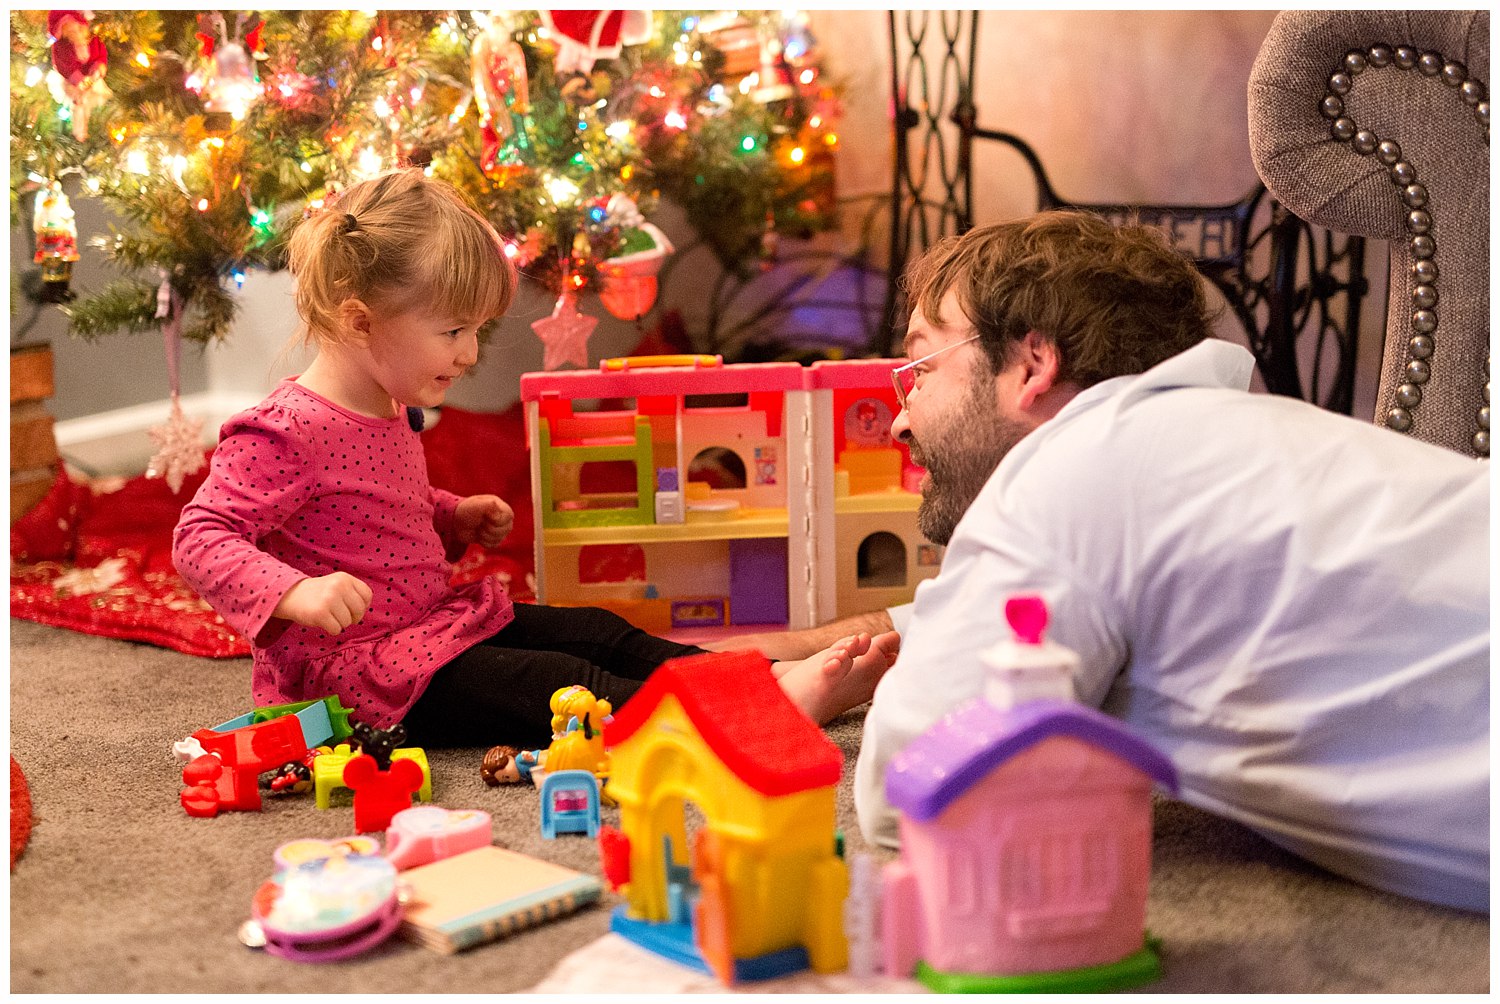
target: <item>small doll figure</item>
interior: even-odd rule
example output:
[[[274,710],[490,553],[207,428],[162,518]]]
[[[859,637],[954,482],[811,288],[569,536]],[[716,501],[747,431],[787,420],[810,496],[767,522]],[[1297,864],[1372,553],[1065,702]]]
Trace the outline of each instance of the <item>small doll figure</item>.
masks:
[[[102,41],[89,30],[89,12],[77,10],[57,10],[48,12],[48,32],[55,40],[51,52],[52,63],[61,83],[62,94],[57,97],[69,106],[74,138],[81,142],[86,139],[90,112],[112,94],[102,80],[108,53]]]
[[[523,751],[508,745],[496,745],[485,752],[481,766],[481,777],[487,785],[493,787],[504,784],[532,783],[531,771],[543,765],[545,758],[545,750]]]

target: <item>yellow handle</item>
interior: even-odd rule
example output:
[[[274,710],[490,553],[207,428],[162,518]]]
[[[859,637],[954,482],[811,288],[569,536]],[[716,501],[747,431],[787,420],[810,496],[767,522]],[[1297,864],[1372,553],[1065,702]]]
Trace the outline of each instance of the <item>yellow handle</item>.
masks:
[[[617,371],[627,371],[633,368],[652,367],[677,367],[710,368],[723,366],[722,355],[692,354],[677,354],[675,355],[650,355],[608,358],[601,360],[600,367],[602,372]]]

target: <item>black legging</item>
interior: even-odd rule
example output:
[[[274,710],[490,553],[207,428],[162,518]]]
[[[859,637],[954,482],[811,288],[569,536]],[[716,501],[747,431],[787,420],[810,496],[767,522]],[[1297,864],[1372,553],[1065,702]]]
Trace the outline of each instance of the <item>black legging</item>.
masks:
[[[639,629],[612,612],[595,607],[554,607],[516,602],[514,622],[441,667],[404,719],[409,745],[432,748],[508,743],[527,749],[544,747],[552,740],[550,698],[557,689],[577,683],[618,709],[636,692],[655,668],[670,658],[703,653],[703,649],[659,638]]]

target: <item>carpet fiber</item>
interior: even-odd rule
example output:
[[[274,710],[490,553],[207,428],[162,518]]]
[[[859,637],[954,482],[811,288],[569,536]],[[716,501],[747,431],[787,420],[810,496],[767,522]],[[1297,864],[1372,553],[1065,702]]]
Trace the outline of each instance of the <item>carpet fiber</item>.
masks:
[[[249,710],[249,659],[209,660],[158,648],[11,620],[11,748],[45,817],[10,878],[12,993],[502,993],[577,980],[575,951],[604,937],[617,896],[569,917],[451,957],[395,940],[356,960],[321,967],[286,961],[241,946],[235,936],[279,844],[298,837],[339,838],[352,830],[352,808],[337,795],[329,810],[316,810],[309,796],[269,801],[262,812],[231,812],[214,819],[189,819],[178,804],[182,770],[168,751],[173,740]],[[1171,801],[1157,805],[1148,926],[1162,941],[1163,976],[1146,992],[1487,992],[1489,985],[1489,918],[1406,901],[1335,878],[1284,853],[1244,829]],[[537,793],[519,786],[488,789],[479,777],[481,749],[429,751],[436,804],[491,812],[498,844],[597,875],[596,844],[581,837],[540,838]],[[828,732],[846,757],[836,814],[851,853],[868,852],[856,828],[850,788],[861,720],[856,712],[833,723]],[[618,811],[606,808],[605,822],[618,822]]]

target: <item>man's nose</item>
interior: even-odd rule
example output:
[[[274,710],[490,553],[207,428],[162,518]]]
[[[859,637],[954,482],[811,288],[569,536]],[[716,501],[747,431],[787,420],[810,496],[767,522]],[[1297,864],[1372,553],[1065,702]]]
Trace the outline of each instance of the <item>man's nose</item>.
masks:
[[[893,442],[900,443],[907,442],[910,436],[910,426],[907,409],[903,406],[893,421],[890,432],[890,436]]]

